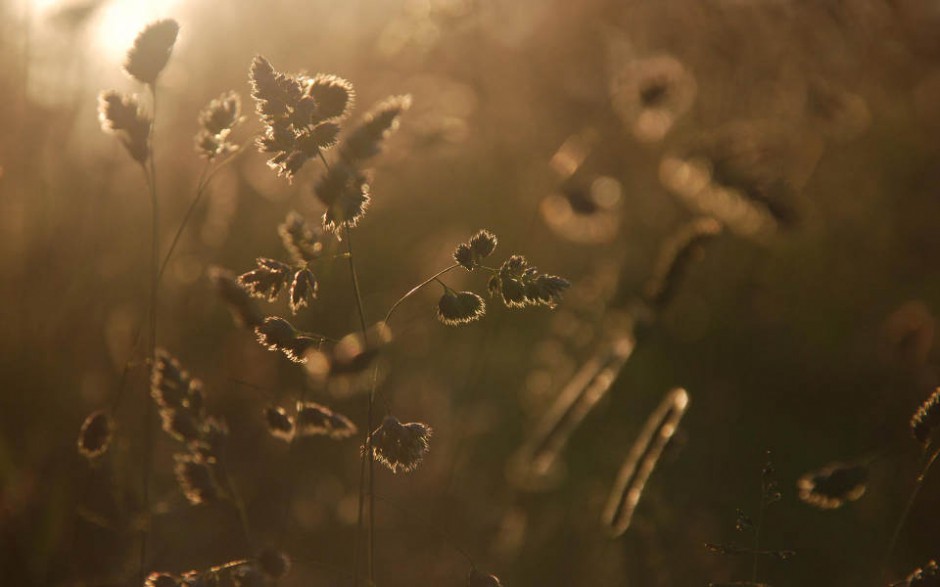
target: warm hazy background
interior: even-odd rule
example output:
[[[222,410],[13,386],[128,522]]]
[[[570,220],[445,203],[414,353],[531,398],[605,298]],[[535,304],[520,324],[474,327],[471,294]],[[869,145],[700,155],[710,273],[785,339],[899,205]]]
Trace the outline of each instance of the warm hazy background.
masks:
[[[368,319],[376,321],[401,293],[446,263],[454,245],[482,226],[500,235],[500,254],[521,251],[542,269],[568,277],[575,284],[560,308],[510,312],[492,303],[486,321],[455,330],[434,321],[432,292],[409,303],[399,314],[385,387],[402,419],[427,421],[436,431],[425,466],[409,476],[378,475],[378,577],[387,586],[461,586],[469,566],[441,537],[441,532],[509,586],[690,586],[749,578],[750,559],[709,554],[703,543],[735,541],[735,508],[755,513],[766,450],[772,450],[784,497],[765,517],[763,544],[798,551],[793,560],[764,562],[761,579],[772,585],[880,586],[881,560],[917,469],[919,447],[908,431],[909,416],[936,383],[932,315],[940,305],[940,4],[931,0],[351,0],[109,1],[1,0],[0,16],[0,583],[11,586],[128,584],[133,576],[136,494],[146,368],[137,363],[109,466],[90,467],[74,448],[84,415],[112,399],[148,298],[149,206],[141,174],[115,139],[100,132],[95,109],[99,90],[139,91],[119,67],[139,28],[155,18],[174,17],[182,30],[162,82],[156,141],[164,243],[172,236],[191,197],[202,164],[191,147],[199,108],[226,89],[241,93],[249,118],[234,137],[242,141],[259,128],[248,99],[247,67],[258,52],[282,70],[337,73],[357,85],[359,112],[385,95],[410,92],[415,102],[376,168],[375,199],[356,240]],[[160,295],[160,342],[206,383],[211,411],[225,416],[232,430],[230,451],[257,542],[277,542],[289,483],[295,497],[285,544],[296,566],[283,585],[339,585],[351,565],[358,442],[304,442],[288,462],[285,444],[267,436],[258,411],[270,399],[287,405],[304,381],[300,371],[235,327],[204,276],[210,264],[246,272],[256,256],[282,255],[275,228],[290,208],[316,216],[312,166],[292,185],[276,177],[252,151],[220,173],[178,248]],[[516,490],[505,476],[506,463],[571,371],[593,351],[605,304],[616,284],[639,295],[661,245],[693,213],[660,182],[662,158],[728,130],[743,149],[737,162],[780,177],[797,220],[754,238],[727,230],[690,271],[657,329],[634,355],[608,396],[573,435],[561,483],[539,494]],[[177,572],[248,555],[230,506],[189,507],[173,482],[170,440],[157,440],[150,567]],[[619,540],[606,539],[598,518],[617,469],[650,409],[675,384],[688,388],[692,406],[645,492],[632,528]],[[867,495],[836,511],[819,511],[796,499],[796,478],[833,460],[873,459]],[[628,91],[667,54],[685,69],[677,94],[689,107],[663,138],[642,125]],[[940,471],[934,471],[917,502],[891,565],[894,580],[940,553]],[[339,336],[357,327],[345,264],[321,282],[321,298],[297,323]],[[593,185],[606,207],[572,216],[558,188]],[[322,398],[364,427],[364,398]],[[581,153],[584,159],[573,177],[562,178],[557,162]]]

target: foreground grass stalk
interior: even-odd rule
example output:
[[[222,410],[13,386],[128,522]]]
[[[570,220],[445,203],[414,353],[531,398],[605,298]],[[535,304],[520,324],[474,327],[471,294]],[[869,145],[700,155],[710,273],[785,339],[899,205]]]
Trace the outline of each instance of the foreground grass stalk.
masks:
[[[157,308],[159,273],[159,208],[157,194],[156,172],[154,151],[155,125],[157,110],[157,93],[155,84],[149,84],[152,101],[152,117],[149,140],[149,171],[145,166],[144,170],[149,187],[151,207],[151,244],[150,267],[149,331],[148,354],[151,365],[155,364],[157,341]],[[150,479],[153,451],[153,432],[151,424],[154,416],[154,406],[152,402],[145,399],[143,481],[144,524],[142,532],[139,556],[138,575],[141,585],[146,574],[146,558],[150,528]]]
[[[923,484],[923,482],[931,467],[940,455],[940,447],[938,447],[931,452],[931,447],[929,443],[924,450],[924,465],[915,480],[913,488],[896,525],[886,553],[883,568],[882,579],[886,579],[889,573],[891,559],[895,550],[903,528],[912,510]]]
[[[355,585],[358,585],[359,569],[359,553],[363,521],[364,496],[365,492],[365,473],[368,469],[369,517],[368,530],[367,565],[370,584],[374,585],[374,462],[371,443],[371,433],[373,426],[374,396],[374,386],[369,395],[367,415],[367,423],[364,446],[365,450],[360,471],[360,480],[356,547],[354,559],[354,568]],[[348,254],[347,259],[350,270],[364,344],[367,344],[367,329],[361,293],[359,285],[349,227],[347,222],[345,226],[346,245]],[[368,466],[364,465],[368,459]]]

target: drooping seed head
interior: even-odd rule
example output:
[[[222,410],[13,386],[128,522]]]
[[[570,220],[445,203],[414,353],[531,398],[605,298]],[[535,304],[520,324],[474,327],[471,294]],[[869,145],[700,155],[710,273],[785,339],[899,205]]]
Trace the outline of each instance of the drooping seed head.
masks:
[[[393,416],[387,416],[380,427],[371,434],[370,439],[376,460],[388,467],[393,473],[414,471],[429,451],[429,441],[433,430],[425,424],[417,422],[403,423]]]
[[[437,314],[438,320],[447,326],[458,326],[477,321],[485,315],[485,302],[479,295],[468,291],[457,292],[447,289],[439,300]]]

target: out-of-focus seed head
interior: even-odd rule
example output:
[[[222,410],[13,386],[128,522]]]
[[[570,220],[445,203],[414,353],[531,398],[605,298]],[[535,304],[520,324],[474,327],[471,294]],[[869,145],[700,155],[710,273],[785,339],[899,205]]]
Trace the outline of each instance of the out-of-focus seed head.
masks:
[[[347,163],[352,164],[369,159],[380,153],[384,141],[398,128],[400,116],[411,107],[411,97],[407,95],[390,97],[373,107],[364,117],[362,123],[351,132],[340,149],[340,155]]]
[[[321,241],[322,233],[318,227],[314,227],[307,223],[301,215],[292,211],[287,216],[283,223],[279,225],[278,232],[286,249],[295,263],[305,262],[309,263],[317,259],[323,251],[323,245]]]
[[[125,71],[134,78],[145,84],[154,85],[159,75],[165,67],[169,59],[179,31],[179,24],[170,18],[149,24],[139,33],[127,55],[124,65]]]
[[[109,414],[101,409],[87,416],[81,427],[78,439],[78,449],[80,454],[86,458],[91,459],[99,457],[105,453],[109,447],[113,432],[113,423]]]
[[[147,576],[144,583],[144,587],[178,587],[182,584],[177,576],[168,573],[160,572],[153,572]]]
[[[276,438],[290,442],[294,435],[294,424],[292,419],[283,408],[273,406],[269,406],[264,409],[264,416],[269,432]]]
[[[288,555],[281,551],[269,548],[260,552],[257,558],[259,568],[265,576],[271,579],[277,580],[287,575],[290,570],[291,565],[291,561]]]
[[[99,102],[98,109],[100,122],[103,130],[116,135],[125,147],[132,158],[139,164],[145,164],[150,154],[150,146],[149,141],[151,125],[151,119],[143,113],[136,95],[124,95],[112,90],[103,92],[99,96]]]
[[[229,309],[237,325],[247,328],[253,329],[261,323],[264,317],[247,291],[239,286],[235,273],[219,267],[211,267],[208,272],[209,278],[218,294]]]
[[[840,507],[848,502],[858,500],[865,492],[870,470],[866,464],[854,464],[832,463],[816,471],[809,472],[797,481],[798,494],[801,500],[809,504],[822,509],[834,509]]]
[[[486,574],[474,568],[469,573],[467,579],[467,587],[501,587],[502,585],[499,579],[494,575]]]

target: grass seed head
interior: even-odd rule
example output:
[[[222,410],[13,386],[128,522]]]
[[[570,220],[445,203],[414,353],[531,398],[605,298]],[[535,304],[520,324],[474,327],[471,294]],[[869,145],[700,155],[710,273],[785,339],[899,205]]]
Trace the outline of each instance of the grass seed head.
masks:
[[[400,116],[410,108],[412,100],[410,94],[400,96],[391,96],[373,107],[364,117],[359,126],[354,129],[346,139],[340,150],[341,158],[351,164],[367,160],[380,153],[384,142],[399,126]]]
[[[98,110],[100,122],[103,130],[116,135],[136,162],[143,165],[147,160],[150,154],[150,147],[149,140],[152,121],[143,111],[136,95],[126,95],[112,90],[103,92],[99,96]]]
[[[797,485],[799,498],[803,501],[821,509],[833,509],[838,508],[848,502],[858,500],[865,492],[870,470],[866,464],[859,464],[832,463],[818,470],[807,473],[798,480]]]
[[[275,301],[280,293],[290,282],[292,269],[289,265],[269,258],[258,258],[256,262],[257,268],[238,276],[238,282],[251,296],[271,302]]]
[[[218,496],[219,490],[214,473],[210,464],[201,455],[187,454],[176,454],[174,457],[176,462],[174,472],[178,483],[186,498],[191,504],[196,505],[215,500]]]
[[[437,317],[439,321],[448,326],[458,326],[477,321],[485,315],[485,302],[479,295],[468,291],[456,292],[447,288],[438,303]]]
[[[294,424],[292,419],[283,408],[275,406],[269,406],[264,409],[264,415],[266,424],[271,435],[285,441],[290,442],[294,435]]]
[[[433,430],[425,424],[417,422],[403,423],[393,416],[387,416],[381,425],[370,436],[371,445],[374,451],[375,459],[390,469],[393,473],[414,471],[429,451],[429,441]]]
[[[484,229],[479,231],[469,239],[468,243],[463,243],[458,246],[453,255],[455,261],[471,272],[482,260],[492,254],[496,247],[498,241],[496,236]]]
[[[139,33],[127,55],[124,65],[125,71],[134,78],[144,84],[154,85],[159,75],[165,67],[171,55],[179,30],[179,24],[171,18],[154,22],[148,25]]]
[[[236,323],[242,327],[252,329],[262,323],[264,317],[249,293],[238,284],[236,275],[232,272],[219,267],[211,267],[208,272],[209,278],[215,290],[229,309]]]
[[[87,416],[81,427],[78,439],[78,449],[80,454],[89,459],[94,459],[104,454],[110,446],[114,426],[110,415],[101,409]]]

